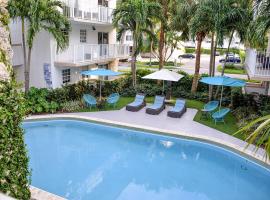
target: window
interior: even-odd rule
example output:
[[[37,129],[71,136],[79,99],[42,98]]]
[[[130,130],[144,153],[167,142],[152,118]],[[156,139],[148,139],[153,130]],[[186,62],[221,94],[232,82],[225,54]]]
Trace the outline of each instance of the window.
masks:
[[[132,35],[126,35],[126,41],[132,41]]]
[[[71,73],[70,69],[64,69],[66,70],[62,70],[62,74],[63,84],[69,83],[71,80]]]
[[[81,29],[83,30],[80,30],[80,42],[82,43],[86,43],[87,41],[87,31],[85,29]]]

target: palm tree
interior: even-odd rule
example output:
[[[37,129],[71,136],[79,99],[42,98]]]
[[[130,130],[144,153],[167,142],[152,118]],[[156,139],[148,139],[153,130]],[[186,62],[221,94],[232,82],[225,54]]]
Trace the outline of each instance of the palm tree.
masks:
[[[157,2],[161,5],[161,9],[160,13],[162,17],[163,20],[160,20],[159,40],[158,42],[159,62],[159,69],[162,69],[164,66],[164,64],[166,53],[165,45],[166,41],[166,34],[168,30],[169,32],[169,26],[171,7],[172,0],[157,0]]]
[[[269,33],[270,29],[270,0],[254,0],[254,13],[255,17],[249,28],[248,38],[251,46],[256,47],[265,47],[266,40],[265,39]],[[251,144],[255,144],[258,148],[262,147],[265,149],[267,156],[266,158],[270,159],[270,115],[266,115],[255,120],[251,122],[243,128],[234,134],[242,133],[246,133],[250,134],[246,141]],[[268,44],[267,51],[270,52],[270,35],[268,35]]]
[[[261,147],[265,149],[266,154],[266,158],[270,159],[270,115],[266,115],[266,116],[261,117],[251,122],[247,125],[241,129],[237,132],[234,134],[238,134],[240,133],[245,134],[249,134],[249,135],[246,140],[247,142],[251,144],[255,144],[257,147],[257,148]]]
[[[31,61],[31,57],[34,39],[41,30],[44,30],[48,32],[53,36],[56,41],[57,45],[57,50],[64,50],[68,46],[69,42],[68,35],[65,33],[70,31],[70,24],[67,18],[58,10],[64,7],[63,6],[62,2],[57,0],[25,0],[28,6],[22,13],[18,11],[16,5],[25,6],[26,3],[18,4],[22,2],[15,0],[10,0],[9,8],[13,18],[21,17],[23,24],[26,19],[28,23],[27,36],[28,56],[24,55],[25,71],[25,91],[28,92],[29,88]],[[24,33],[25,28],[22,32]],[[23,39],[23,44],[25,42]],[[24,24],[21,26],[24,27]],[[25,44],[22,46],[26,46]]]
[[[31,0],[10,0],[8,3],[8,10],[11,18],[15,20],[18,18],[20,18],[21,22],[21,28],[23,53],[23,59],[25,70],[25,78],[30,76],[26,70],[26,64],[27,66],[26,59],[27,61],[26,52],[26,45],[25,32],[26,28],[25,26],[25,22],[28,18],[29,14],[29,8],[33,1]]]
[[[154,37],[152,32],[154,24],[153,19],[160,18],[159,13],[160,8],[159,4],[153,2],[149,2],[145,0],[123,0],[119,6],[114,10],[113,15],[114,16],[113,23],[114,27],[118,28],[118,32],[117,39],[119,40],[125,32],[129,30],[133,33],[133,42],[132,57],[131,64],[132,74],[133,86],[137,85],[136,84],[136,62],[137,56],[140,52],[142,48],[143,44],[143,38],[147,35]]]
[[[201,49],[202,42],[206,36],[212,29],[213,31],[213,24],[209,22],[209,13],[205,11],[203,4],[205,3],[204,1],[200,1],[196,6],[196,11],[194,12],[192,17],[190,21],[190,31],[192,38],[195,38],[197,42],[196,53],[195,67],[195,71],[192,84],[191,92],[194,93],[198,90],[197,89],[199,78],[200,65]]]
[[[221,75],[224,75],[225,68],[226,64],[226,62],[230,48],[230,47],[234,34],[237,34],[240,38],[241,42],[245,42],[247,38],[248,28],[252,20],[252,0],[242,0],[238,1],[234,0],[229,0],[228,3],[228,10],[225,14],[223,19],[221,20],[221,24],[225,29],[225,30],[229,36],[229,41],[228,46],[226,52],[226,58],[224,63],[222,69]]]
[[[249,36],[249,40],[251,45],[255,47],[264,47],[266,42],[267,34],[269,34],[268,37],[268,44],[267,49],[269,53],[270,51],[270,33],[269,35],[270,27],[270,0],[254,0],[254,10],[255,18],[250,27]]]

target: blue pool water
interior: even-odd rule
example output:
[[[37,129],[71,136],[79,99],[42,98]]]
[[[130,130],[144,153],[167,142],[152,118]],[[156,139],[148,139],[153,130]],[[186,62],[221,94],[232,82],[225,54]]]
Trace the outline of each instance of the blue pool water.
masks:
[[[26,132],[25,137],[29,152],[30,160],[30,166],[32,170],[32,185],[69,199],[79,200],[83,199],[92,200],[179,200],[270,200],[270,171],[236,154],[216,146],[200,142],[158,135],[131,130],[84,122],[68,120],[55,120],[53,121],[27,122],[22,125]]]

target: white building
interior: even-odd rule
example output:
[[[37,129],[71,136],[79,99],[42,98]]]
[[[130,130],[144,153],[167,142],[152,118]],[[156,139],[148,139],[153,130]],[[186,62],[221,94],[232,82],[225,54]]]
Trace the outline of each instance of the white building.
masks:
[[[263,89],[258,93],[266,94],[270,95],[270,90],[269,86],[270,82],[270,35],[269,38],[269,42],[267,50],[263,51],[258,51],[255,49],[247,49],[246,52],[245,67],[250,79],[261,81],[262,81],[261,89]]]
[[[128,58],[129,54],[129,46],[116,41],[116,29],[113,28],[112,21],[112,12],[116,5],[116,0],[61,0],[67,4],[62,13],[69,17],[72,31],[69,34],[69,47],[63,52],[57,53],[56,48],[56,42],[49,33],[42,31],[38,34],[34,41],[31,64],[30,77],[30,86],[40,87],[50,87],[55,88],[68,83],[73,83],[83,78],[80,73],[83,70],[88,70],[98,68],[105,68],[118,71],[118,60]],[[11,33],[11,39],[14,52],[13,65],[17,78],[20,82],[24,82],[24,72],[22,46],[21,31],[21,27],[20,22],[16,21],[10,25]]]

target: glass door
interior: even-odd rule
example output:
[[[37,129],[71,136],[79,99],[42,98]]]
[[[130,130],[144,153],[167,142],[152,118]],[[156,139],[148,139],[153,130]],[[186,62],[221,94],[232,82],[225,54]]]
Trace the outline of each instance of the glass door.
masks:
[[[98,32],[98,44],[100,44],[100,56],[103,57],[107,57],[108,55],[108,50],[109,38],[109,34],[105,32]]]

